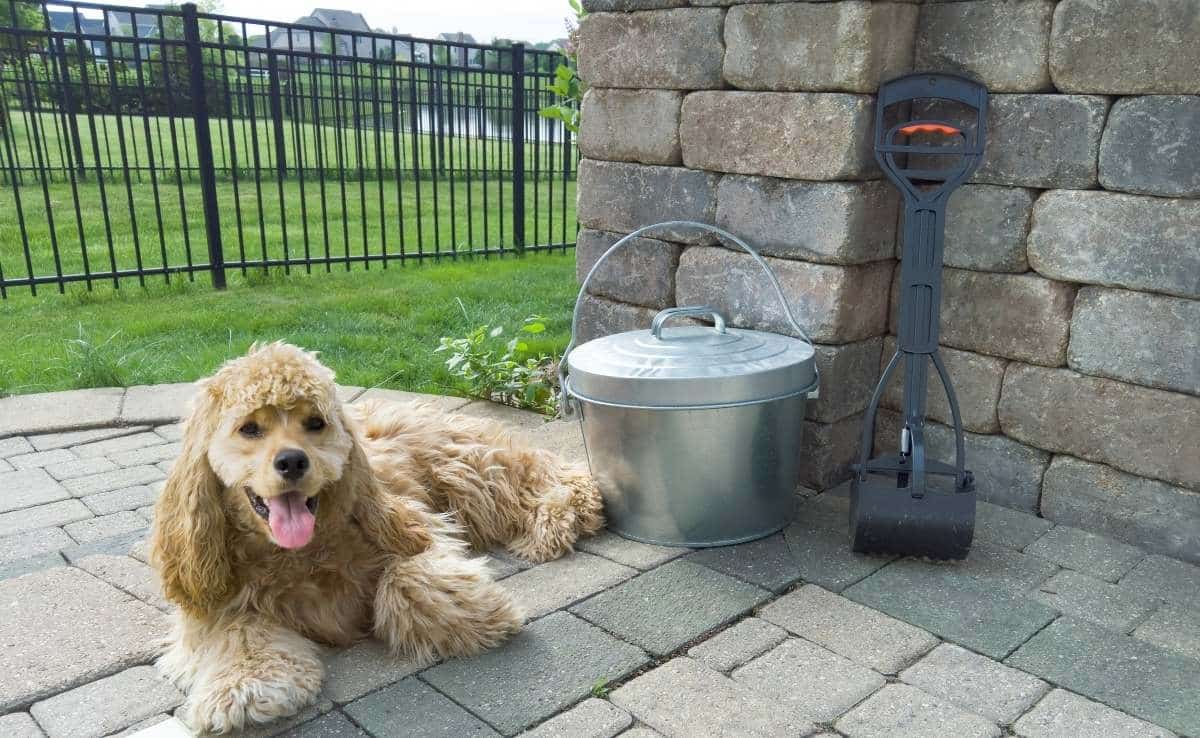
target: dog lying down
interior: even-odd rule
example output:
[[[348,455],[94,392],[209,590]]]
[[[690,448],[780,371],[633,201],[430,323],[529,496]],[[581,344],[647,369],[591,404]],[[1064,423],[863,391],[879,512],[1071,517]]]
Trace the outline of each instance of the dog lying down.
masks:
[[[197,731],[224,732],[290,715],[316,700],[324,676],[319,644],[343,646],[373,635],[398,655],[424,662],[473,654],[497,645],[522,628],[523,613],[505,590],[492,581],[483,559],[471,553],[497,545],[535,563],[568,554],[579,536],[596,532],[603,525],[601,497],[586,469],[546,451],[523,446],[492,422],[444,413],[418,405],[372,401],[344,407],[335,396],[334,374],[308,352],[284,343],[257,346],[200,383],[184,432],[182,450],[156,506],[150,552],[167,598],[179,606],[159,667],[188,695],[181,717]]]

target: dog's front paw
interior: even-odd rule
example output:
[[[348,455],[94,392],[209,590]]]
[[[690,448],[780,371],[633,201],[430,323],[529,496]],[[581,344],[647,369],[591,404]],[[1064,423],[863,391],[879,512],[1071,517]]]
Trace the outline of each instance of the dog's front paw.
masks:
[[[273,678],[249,677],[211,683],[189,696],[180,715],[181,719],[197,732],[222,734],[236,731],[255,723],[266,723],[294,714],[315,701],[321,686],[321,674],[293,673]]]

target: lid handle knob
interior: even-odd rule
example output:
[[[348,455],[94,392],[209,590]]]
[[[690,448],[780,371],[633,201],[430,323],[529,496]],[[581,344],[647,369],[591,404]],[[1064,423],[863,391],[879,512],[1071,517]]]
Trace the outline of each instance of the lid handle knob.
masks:
[[[662,331],[667,321],[680,317],[699,315],[710,315],[714,321],[714,330],[720,334],[726,333],[726,322],[724,318],[714,307],[706,305],[673,307],[662,310],[653,318],[650,331],[655,339],[662,340]]]

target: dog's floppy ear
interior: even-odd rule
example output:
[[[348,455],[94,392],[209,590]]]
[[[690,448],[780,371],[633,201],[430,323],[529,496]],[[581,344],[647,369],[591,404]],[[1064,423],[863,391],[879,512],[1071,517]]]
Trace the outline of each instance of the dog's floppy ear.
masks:
[[[173,466],[155,508],[150,550],[151,560],[158,570],[166,597],[180,605],[186,611],[199,615],[212,611],[229,596],[234,584],[227,548],[227,523],[221,502],[222,486],[207,458],[207,448],[218,421],[218,388],[210,381],[199,384],[191,413],[184,425],[181,454]]]
[[[354,442],[341,482],[348,486],[353,502],[353,516],[369,540],[386,552],[408,556],[419,554],[429,548],[433,542],[428,516],[400,496],[387,492],[376,478],[360,445]]]

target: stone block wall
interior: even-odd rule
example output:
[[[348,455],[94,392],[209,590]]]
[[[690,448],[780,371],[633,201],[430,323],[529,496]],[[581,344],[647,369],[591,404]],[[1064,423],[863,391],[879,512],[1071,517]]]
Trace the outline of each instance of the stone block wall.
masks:
[[[992,90],[987,161],[949,201],[940,342],[964,413],[968,458],[982,498],[1200,563],[1200,14],[1191,0],[968,0],[960,2],[748,2],[732,0],[584,0],[591,13],[580,30],[580,76],[592,86],[584,100],[578,213],[580,277],[619,235],[659,220],[691,219],[720,225],[760,248],[783,284],[794,312],[816,340],[824,384],[806,419],[806,485],[824,490],[848,478],[861,416],[882,365],[894,350],[900,198],[878,171],[870,151],[875,91],[882,80],[914,69],[958,72],[981,79]],[[671,304],[714,303],[734,325],[788,332],[782,313],[752,260],[700,233],[658,233],[615,261],[586,297],[582,337],[645,327],[656,311]],[[949,458],[954,447],[947,406],[937,385],[931,386],[929,442],[936,454]],[[896,413],[881,411],[881,437],[893,445]],[[900,408],[898,377],[883,404]]]

